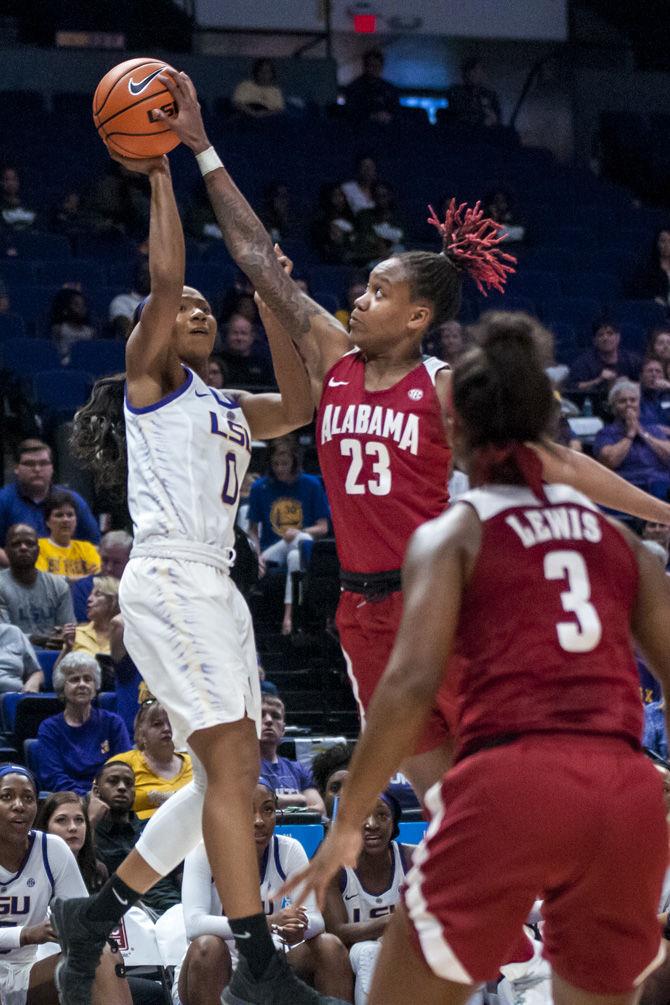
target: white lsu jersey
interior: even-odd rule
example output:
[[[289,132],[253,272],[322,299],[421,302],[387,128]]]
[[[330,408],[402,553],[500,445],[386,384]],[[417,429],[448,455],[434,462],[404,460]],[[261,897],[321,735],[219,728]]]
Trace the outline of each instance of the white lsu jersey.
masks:
[[[143,408],[133,408],[126,398],[124,406],[128,461],[128,506],[134,526],[135,544],[175,542],[197,543],[220,549],[233,547],[235,521],[241,485],[250,460],[251,442],[249,426],[238,402],[207,386],[197,374],[184,366],[186,380],[178,389],[154,404]]]
[[[380,894],[369,893],[363,886],[354,869],[346,868],[342,870],[341,891],[349,923],[366,922],[392,913],[400,900],[400,889],[411,862],[404,860],[400,845],[394,840],[390,845],[393,854],[391,879],[388,888]]]
[[[49,905],[54,896],[66,898],[87,896],[87,891],[75,859],[67,844],[58,836],[31,830],[29,837],[29,850],[20,869],[13,875],[0,866],[0,968],[4,962],[14,965],[30,963],[36,958],[39,946],[34,945],[20,946],[20,936],[22,928],[43,923],[47,917]]]

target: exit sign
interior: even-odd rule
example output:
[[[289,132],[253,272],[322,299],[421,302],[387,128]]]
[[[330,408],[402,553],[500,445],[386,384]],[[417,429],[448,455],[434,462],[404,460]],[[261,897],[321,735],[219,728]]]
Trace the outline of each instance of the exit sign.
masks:
[[[376,15],[372,14],[355,14],[353,18],[354,31],[357,33],[362,33],[371,34],[376,32]]]

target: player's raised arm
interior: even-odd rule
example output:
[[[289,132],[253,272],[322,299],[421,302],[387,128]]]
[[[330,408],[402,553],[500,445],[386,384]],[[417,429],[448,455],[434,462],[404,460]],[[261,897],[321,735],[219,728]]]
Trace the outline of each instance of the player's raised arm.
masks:
[[[158,385],[158,398],[161,393],[167,368],[175,371],[177,383],[181,380],[181,370],[175,351],[171,347],[174,324],[180,307],[184,283],[185,255],[183,232],[174,194],[167,157],[148,160],[119,160],[127,169],[148,175],[151,189],[149,244],[149,262],[151,291],[140,318],[128,341],[126,351],[126,364],[129,392],[134,406],[140,407],[153,401],[136,400],[138,392],[144,398],[144,392],[134,385],[147,378]],[[150,399],[153,389],[147,388]]]
[[[185,73],[172,73],[166,69],[163,79],[178,105],[178,115],[163,120],[196,155],[221,232],[232,257],[248,277],[268,307],[302,350],[304,343],[313,343],[314,378],[322,377],[334,362],[350,348],[348,336],[342,325],[331,315],[303,293],[282,268],[276,257],[271,240],[263,225],[229,175],[207,138],[194,85]]]
[[[570,484],[600,505],[646,520],[670,524],[670,505],[634,486],[611,470],[585,454],[555,443],[549,445],[529,444],[538,454],[542,460],[544,481]]]

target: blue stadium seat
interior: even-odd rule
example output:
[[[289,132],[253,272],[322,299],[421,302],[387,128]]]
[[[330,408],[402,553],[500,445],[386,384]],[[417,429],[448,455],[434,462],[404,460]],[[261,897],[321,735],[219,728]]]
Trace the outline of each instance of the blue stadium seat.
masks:
[[[587,270],[579,273],[564,273],[561,278],[563,293],[568,296],[578,295],[584,297],[589,297],[602,303],[610,303],[618,299],[621,286],[620,279],[614,273],[596,272]]]
[[[309,284],[312,289],[319,290],[334,296],[342,303],[346,303],[347,291],[353,275],[353,271],[349,266],[327,265],[313,266],[309,271]]]
[[[55,416],[73,414],[75,410],[85,403],[90,393],[91,381],[89,374],[81,371],[61,368],[55,369],[41,370],[33,375],[32,383],[35,400],[39,406]]]
[[[97,697],[97,703],[99,708],[112,712],[117,712],[117,697],[116,692],[100,692]]]
[[[34,323],[46,316],[51,306],[56,290],[54,286],[27,284],[25,285],[13,285],[10,292],[12,309],[23,318],[26,324]]]
[[[521,311],[533,315],[537,314],[535,303],[528,297],[495,293],[479,299],[478,304],[480,314],[490,311]]]
[[[311,294],[313,299],[322,307],[333,315],[340,308],[340,302],[338,298],[331,293],[320,290],[313,290]]]
[[[44,707],[45,715],[52,714],[54,700],[57,696],[53,693],[35,693],[8,692],[3,694],[0,700],[0,707],[3,730],[7,733],[14,733],[19,706],[30,704],[39,711],[40,706]]]
[[[541,301],[546,298],[557,297],[562,293],[559,275],[555,272],[549,271],[527,270],[522,262],[516,274],[509,278],[509,292],[515,296],[526,296],[535,301]]]
[[[302,845],[308,857],[312,857],[323,840],[324,836],[324,827],[320,824],[290,824],[276,826],[275,830],[277,834],[285,834],[299,841]]]
[[[573,325],[578,328],[589,326],[592,321],[601,312],[601,306],[598,300],[586,297],[574,297],[547,298],[542,305],[542,317],[558,321],[563,321]]]
[[[614,315],[619,322],[627,322],[638,325],[644,328],[652,328],[666,321],[666,313],[664,308],[650,300],[625,300],[616,304]]]
[[[402,843],[415,845],[420,843],[424,835],[428,824],[424,821],[406,821],[399,823],[399,836],[398,840]]]
[[[104,280],[99,262],[69,257],[67,259],[50,261],[42,261],[33,263],[34,281],[39,284],[57,286],[62,286],[66,284],[80,284],[84,290],[85,296],[92,289],[100,285]]]
[[[622,343],[625,348],[640,355],[644,354],[646,348],[647,338],[647,330],[642,326],[628,322],[620,324],[621,338]]]
[[[42,233],[30,231],[24,231],[12,234],[11,243],[17,250],[20,257],[42,260],[60,260],[69,258],[71,254],[70,244],[65,236],[48,233]]]
[[[44,674],[44,691],[52,691],[52,677],[54,665],[60,654],[60,650],[55,650],[35,649],[40,667]]]
[[[76,255],[80,258],[100,260],[105,259],[117,262],[125,257],[129,262],[133,262],[137,256],[136,248],[133,242],[121,233],[115,231],[104,234],[81,234],[76,236]]]
[[[225,243],[223,240],[213,240],[204,250],[202,256],[202,260],[206,262],[217,261],[223,262],[232,266],[232,259]]]
[[[60,358],[53,344],[45,339],[24,338],[5,339],[3,346],[5,362],[9,369],[19,376],[30,377],[38,371],[48,369],[53,371],[60,367]]]
[[[121,372],[125,369],[125,345],[119,342],[95,340],[94,341],[78,342],[73,346],[70,357],[70,367],[74,370],[82,371],[95,377]]]
[[[39,740],[36,738],[29,738],[24,741],[23,748],[24,762],[26,766],[34,774],[38,781],[38,787],[41,787],[39,753]]]
[[[25,336],[25,325],[22,317],[16,314],[0,315],[0,340],[19,338]]]

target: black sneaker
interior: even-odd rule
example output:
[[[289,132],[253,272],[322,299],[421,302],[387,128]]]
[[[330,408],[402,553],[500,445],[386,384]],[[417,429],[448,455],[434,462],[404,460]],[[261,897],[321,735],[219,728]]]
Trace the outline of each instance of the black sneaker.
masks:
[[[223,992],[221,1001],[227,1005],[347,1005],[340,999],[321,995],[315,990],[304,983],[296,976],[286,961],[284,953],[276,952],[261,978],[254,978],[244,957],[240,957],[238,965],[228,986]]]
[[[92,922],[84,915],[90,898],[76,898],[65,900],[57,897],[52,906],[52,918],[62,951],[62,958],[56,968],[55,981],[61,1005],[92,1005],[92,987],[100,958],[112,928],[107,922]]]

